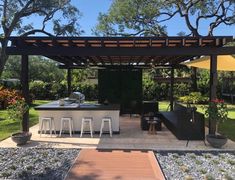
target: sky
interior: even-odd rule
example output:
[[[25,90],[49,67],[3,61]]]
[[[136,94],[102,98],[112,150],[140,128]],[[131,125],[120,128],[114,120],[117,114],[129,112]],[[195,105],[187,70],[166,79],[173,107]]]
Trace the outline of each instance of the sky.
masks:
[[[85,31],[81,36],[94,36],[91,29],[94,28],[97,23],[97,19],[100,12],[104,13],[107,12],[112,2],[112,0],[72,0],[72,4],[76,6],[80,11],[82,13],[82,17],[79,19],[79,23],[81,27],[81,29]],[[189,31],[185,25],[184,21],[179,16],[175,16],[174,18],[169,21],[168,20],[165,24],[167,27],[168,36],[176,36],[179,32],[183,31],[187,33],[189,33]],[[220,36],[218,35],[225,36],[223,35],[234,36],[235,38],[235,25],[231,26],[220,25],[214,32],[214,36]],[[39,28],[41,27],[41,22],[39,17],[34,17],[29,19],[27,18],[23,21],[28,22],[32,22],[33,20],[34,25]],[[208,21],[204,21],[200,27],[200,31],[202,35],[207,35]],[[52,31],[52,28],[49,24],[45,30]]]
[[[99,12],[107,12],[112,2],[112,0],[73,0],[72,3],[81,11],[83,15],[80,20],[81,29],[85,30],[84,36],[88,36],[92,35],[91,29],[94,28],[97,23],[97,19]],[[166,22],[168,35],[170,36],[174,36],[181,31],[189,32],[186,27],[184,22],[179,16],[175,16],[172,20]],[[221,25],[214,31],[214,35],[230,35],[235,37],[235,25],[233,26],[229,26]],[[208,28],[206,21],[205,23],[204,21],[200,27],[200,32],[201,30],[202,34],[206,35]]]

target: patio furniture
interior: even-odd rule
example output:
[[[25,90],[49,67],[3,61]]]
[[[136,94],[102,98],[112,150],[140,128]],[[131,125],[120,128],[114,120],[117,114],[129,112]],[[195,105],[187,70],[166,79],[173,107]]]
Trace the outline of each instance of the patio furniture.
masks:
[[[105,123],[108,123],[109,129],[109,133],[111,138],[112,136],[112,118],[110,117],[104,117],[102,120],[101,124],[100,133],[100,138],[102,136],[103,130]]]
[[[150,117],[152,118],[148,118],[147,123],[148,121],[149,127],[148,133],[151,134],[156,134],[157,132],[156,133],[156,128],[155,127],[158,122],[158,118],[154,117]]]
[[[173,111],[165,112],[161,112],[161,117],[163,120],[163,122],[168,129],[180,140],[204,140],[205,138],[205,128],[204,115],[189,107],[185,107],[179,103],[175,103]]]
[[[40,121],[41,119],[40,134],[40,138],[43,130],[45,134],[46,130],[46,127],[44,127],[48,124],[49,129],[51,138],[52,136],[52,123],[53,125],[53,130],[55,135],[56,135],[55,126],[55,122],[53,117],[41,117]]]
[[[144,130],[149,130],[149,125],[147,119],[150,117],[155,117],[159,118],[159,114],[158,112],[159,106],[157,101],[145,101],[142,103],[142,107],[141,122],[141,129]],[[161,123],[159,123],[155,124],[155,126],[156,130],[160,131],[161,129]]]
[[[70,137],[72,137],[72,132],[74,131],[73,128],[73,119],[70,117],[62,117],[61,119],[60,134],[59,136],[61,137],[61,134],[63,130],[63,126],[64,127],[66,123],[68,124],[69,128]]]
[[[142,126],[142,130],[149,130],[150,128],[151,123],[149,122],[153,122],[151,121],[155,122],[151,124],[154,124],[154,128],[156,131],[160,131],[162,130],[162,126],[161,124],[162,122],[160,118],[159,119],[159,114],[153,114],[150,112],[149,114],[145,114],[145,115],[141,117],[142,125],[144,124],[146,126]]]
[[[92,138],[93,136],[93,118],[91,117],[84,117],[83,119],[82,117],[81,131],[80,137],[84,136],[83,135],[85,126],[89,125],[89,132]]]

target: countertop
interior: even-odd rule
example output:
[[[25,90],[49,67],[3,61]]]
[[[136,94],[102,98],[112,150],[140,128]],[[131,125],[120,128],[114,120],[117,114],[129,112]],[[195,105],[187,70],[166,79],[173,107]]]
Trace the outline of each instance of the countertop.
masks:
[[[116,104],[102,105],[104,104],[96,104],[86,103],[80,104],[76,103],[64,102],[66,103],[62,106],[59,105],[59,101],[55,101],[35,107],[35,110],[120,110],[120,105]]]

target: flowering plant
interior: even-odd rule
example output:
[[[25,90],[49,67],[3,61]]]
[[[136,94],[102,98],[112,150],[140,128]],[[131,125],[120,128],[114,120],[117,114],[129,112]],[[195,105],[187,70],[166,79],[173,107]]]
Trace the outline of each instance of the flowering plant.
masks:
[[[15,90],[8,89],[3,87],[0,87],[0,102],[2,103],[3,107],[2,107],[3,109],[9,105],[11,100],[15,98],[18,98],[16,99],[20,98],[20,97],[19,93]]]
[[[205,115],[216,122],[216,131],[217,133],[218,124],[221,122],[223,122],[228,119],[228,113],[227,106],[224,102],[224,100],[216,99],[210,101],[208,106],[205,111]]]
[[[24,98],[19,96],[16,96],[16,97],[10,100],[9,102],[9,106],[7,107],[7,111],[10,119],[16,120],[20,120],[19,121],[21,125],[21,121],[22,123],[24,113],[28,111],[29,107],[26,102]]]

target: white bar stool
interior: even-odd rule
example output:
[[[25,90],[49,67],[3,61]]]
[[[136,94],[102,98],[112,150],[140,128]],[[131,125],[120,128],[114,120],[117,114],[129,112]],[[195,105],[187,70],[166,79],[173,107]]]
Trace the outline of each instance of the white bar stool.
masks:
[[[73,129],[73,119],[70,117],[62,117],[61,119],[60,134],[59,136],[61,137],[61,134],[63,130],[63,128],[65,125],[65,123],[68,123],[69,129],[70,137],[72,137]]]
[[[83,119],[82,117],[81,131],[80,137],[82,137],[82,136],[84,132],[84,126],[88,124],[89,124],[89,129],[91,137],[93,137],[93,118],[91,117],[84,117]]]
[[[109,127],[110,138],[111,136],[112,138],[112,118],[110,117],[106,117],[102,118],[102,119],[100,131],[100,138],[102,135],[105,122],[106,123],[108,123]]]
[[[46,130],[45,125],[48,123],[50,134],[51,138],[52,136],[52,123],[54,127],[53,130],[55,135],[56,135],[55,126],[55,122],[53,117],[41,117],[41,121],[40,132],[40,138],[43,130],[44,134]]]

